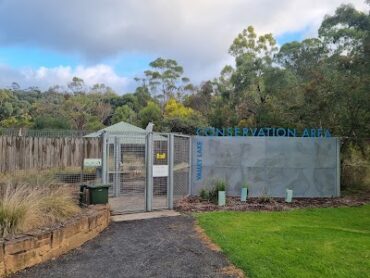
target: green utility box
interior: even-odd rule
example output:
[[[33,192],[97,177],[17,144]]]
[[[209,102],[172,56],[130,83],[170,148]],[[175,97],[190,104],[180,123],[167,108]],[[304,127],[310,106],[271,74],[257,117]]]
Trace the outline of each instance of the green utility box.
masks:
[[[101,184],[97,184],[99,185],[88,185],[87,188],[89,191],[89,197],[90,204],[107,204],[108,202],[108,193],[109,185]]]

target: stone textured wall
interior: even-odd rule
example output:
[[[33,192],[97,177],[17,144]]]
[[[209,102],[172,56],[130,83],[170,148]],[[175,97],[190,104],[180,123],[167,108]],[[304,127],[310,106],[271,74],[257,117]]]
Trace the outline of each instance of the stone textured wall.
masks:
[[[103,230],[107,227],[110,221],[110,212],[108,206],[92,206],[82,215],[66,223],[61,227],[28,233],[27,235],[21,235],[11,239],[5,240],[0,239],[0,277],[49,260],[80,246],[87,241],[95,237]]]
[[[197,195],[202,187],[212,186],[216,179],[224,179],[228,184],[228,195],[239,196],[242,185],[247,182],[249,186],[249,195],[255,198],[264,194],[275,197],[284,197],[286,189],[293,189],[295,197],[328,197],[340,195],[339,178],[339,142],[337,138],[262,137],[205,137],[197,136],[192,138],[192,194]]]

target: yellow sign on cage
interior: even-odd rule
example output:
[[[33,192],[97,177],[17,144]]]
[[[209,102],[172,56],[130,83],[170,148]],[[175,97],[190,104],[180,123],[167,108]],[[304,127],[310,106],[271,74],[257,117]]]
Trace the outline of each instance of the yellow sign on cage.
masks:
[[[167,159],[166,158],[166,153],[156,153],[156,159],[161,160]]]

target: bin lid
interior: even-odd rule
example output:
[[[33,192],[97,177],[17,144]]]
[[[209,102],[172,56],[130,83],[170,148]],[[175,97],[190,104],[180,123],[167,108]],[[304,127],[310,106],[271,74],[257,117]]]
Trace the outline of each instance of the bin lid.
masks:
[[[110,184],[90,184],[92,185],[88,185],[87,188],[91,189],[104,188],[108,188],[112,185]]]

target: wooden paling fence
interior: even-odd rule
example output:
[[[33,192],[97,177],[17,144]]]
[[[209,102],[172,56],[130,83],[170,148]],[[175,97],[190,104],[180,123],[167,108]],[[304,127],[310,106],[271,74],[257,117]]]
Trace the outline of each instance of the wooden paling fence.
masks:
[[[84,158],[100,158],[101,154],[101,146],[99,138],[67,137],[54,137],[56,138],[42,137],[14,136],[0,136],[0,173],[10,172],[18,170],[47,169],[54,168],[81,167]]]

